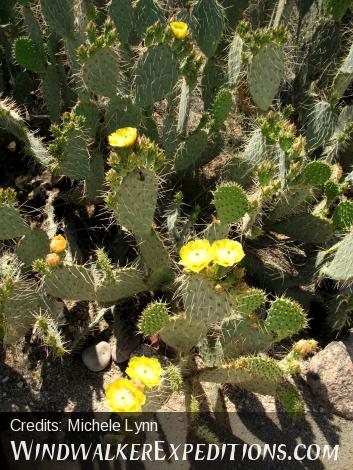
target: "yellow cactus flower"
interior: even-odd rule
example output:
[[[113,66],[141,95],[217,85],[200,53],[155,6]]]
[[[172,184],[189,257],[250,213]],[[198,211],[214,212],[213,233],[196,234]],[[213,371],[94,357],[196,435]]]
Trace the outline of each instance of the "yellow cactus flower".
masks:
[[[146,398],[143,392],[136,387],[128,378],[118,378],[108,385],[105,391],[108,407],[113,412],[141,412],[142,406],[145,402]]]
[[[113,133],[108,136],[109,143],[112,147],[127,148],[133,146],[137,138],[137,128],[127,127],[118,129]]]
[[[229,267],[240,262],[244,258],[245,254],[242,247],[240,243],[233,240],[226,239],[214,241],[212,245],[213,257],[214,262],[219,265],[225,267]]]
[[[45,259],[46,263],[47,266],[51,268],[57,267],[61,265],[61,260],[58,254],[54,253],[51,253],[47,255]]]
[[[179,21],[173,21],[169,23],[172,33],[174,37],[180,40],[184,40],[188,33],[188,26],[185,22]]]
[[[189,242],[180,249],[180,257],[181,259],[180,264],[190,271],[195,272],[199,272],[203,269],[207,267],[213,258],[213,253],[210,244],[208,240],[197,240]]]
[[[159,385],[161,380],[161,376],[163,371],[162,367],[158,359],[143,356],[139,357],[132,357],[129,361],[128,366],[125,372],[131,379],[136,380],[141,383],[145,386],[149,388]]]
[[[67,241],[62,235],[58,235],[51,239],[50,244],[50,251],[53,253],[57,253],[57,254],[61,253],[66,250],[68,242]]]

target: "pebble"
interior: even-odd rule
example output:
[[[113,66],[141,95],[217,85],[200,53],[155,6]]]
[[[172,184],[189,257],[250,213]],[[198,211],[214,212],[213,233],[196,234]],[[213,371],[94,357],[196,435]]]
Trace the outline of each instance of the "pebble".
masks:
[[[90,370],[96,372],[104,370],[109,364],[111,360],[111,348],[108,342],[102,341],[94,345],[89,347],[83,350],[82,355],[81,353],[82,360],[86,367]]]
[[[19,388],[23,388],[23,382],[18,382],[17,385]]]
[[[5,376],[2,380],[3,385],[4,384],[8,382],[9,378],[7,375],[6,378]]]

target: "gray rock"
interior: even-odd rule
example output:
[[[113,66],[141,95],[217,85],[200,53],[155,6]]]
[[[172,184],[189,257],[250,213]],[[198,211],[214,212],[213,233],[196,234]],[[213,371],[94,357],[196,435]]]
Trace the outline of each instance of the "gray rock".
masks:
[[[344,417],[344,418],[353,420],[353,334],[351,333],[347,341],[336,341],[332,342],[310,360],[306,373],[307,381],[314,395],[318,398],[321,403],[329,406],[333,412]]]
[[[83,362],[88,369],[95,372],[101,371],[106,368],[109,364],[111,360],[111,349],[109,343],[105,342],[106,341],[102,341],[94,345],[89,347],[82,351],[81,357]]]

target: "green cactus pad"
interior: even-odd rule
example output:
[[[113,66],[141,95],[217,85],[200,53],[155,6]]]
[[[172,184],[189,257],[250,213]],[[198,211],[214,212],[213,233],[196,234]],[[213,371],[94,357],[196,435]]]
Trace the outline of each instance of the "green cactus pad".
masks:
[[[75,36],[74,31],[74,23],[73,4],[71,0],[40,0],[41,8],[44,17],[46,22],[54,32],[58,34],[67,39],[71,39],[73,40]]]
[[[339,69],[334,81],[332,89],[332,95],[334,95],[336,100],[343,96],[353,79],[353,44],[352,44],[348,53],[343,63]]]
[[[36,228],[34,228],[20,241],[17,247],[16,252],[19,259],[28,266],[32,265],[33,261],[44,258],[50,252],[49,245],[49,239],[47,233],[43,230]]]
[[[171,317],[168,324],[160,332],[160,338],[168,345],[180,351],[188,351],[194,347],[207,332],[207,327],[205,323],[196,321],[186,318],[182,315],[176,315]]]
[[[232,41],[229,49],[228,62],[228,86],[234,87],[237,85],[240,73],[241,73],[243,62],[242,63],[243,42],[242,38],[236,33]]]
[[[302,173],[302,177],[305,183],[312,186],[320,186],[324,184],[331,176],[332,170],[330,165],[324,162],[320,161],[312,161],[306,165]]]
[[[125,44],[128,42],[130,34],[132,30],[133,26],[133,8],[131,0],[112,0],[109,6],[109,16],[114,22],[116,29],[118,32],[120,41]]]
[[[300,305],[296,302],[288,299],[279,298],[272,302],[265,321],[265,326],[269,332],[270,331],[276,334],[279,341],[295,334],[306,327],[307,323],[306,315]]]
[[[202,155],[207,146],[208,138],[208,134],[202,130],[198,130],[193,134],[184,142],[180,144],[176,152],[174,164],[174,168],[176,172],[184,171],[191,167],[196,166],[202,157]]]
[[[105,124],[108,135],[109,134],[116,131],[119,128],[129,127],[133,127],[138,128],[140,125],[141,117],[141,108],[136,105],[132,101],[129,97],[116,96],[110,100],[109,104],[106,111],[105,118]]]
[[[308,118],[306,127],[307,147],[309,150],[313,150],[320,146],[325,145],[332,136],[336,126],[337,118],[336,114],[330,103],[323,101],[319,101],[314,106]]]
[[[224,14],[223,9],[219,3],[215,0],[198,0],[194,5],[191,12],[191,22],[192,34],[201,50],[209,58],[213,56],[221,39],[224,27]]]
[[[11,101],[7,100],[0,100],[0,128],[6,131],[10,134],[22,141],[25,141],[27,138],[27,132],[25,122],[20,115]]]
[[[231,91],[226,89],[221,89],[217,94],[214,101],[212,109],[212,114],[215,121],[215,127],[221,127],[231,111],[233,103],[233,97]]]
[[[243,158],[247,164],[256,166],[260,165],[264,161],[270,159],[272,152],[271,146],[267,142],[266,138],[262,133],[261,129],[256,129],[253,133],[249,141],[246,146],[244,151]]]
[[[230,296],[232,303],[234,309],[242,315],[247,315],[253,312],[263,304],[265,303],[266,299],[266,294],[263,290],[254,288],[249,289],[244,291],[238,291],[234,290],[230,291]]]
[[[142,38],[147,29],[158,21],[165,22],[165,13],[157,0],[139,0],[135,6],[134,15],[134,25],[136,29],[140,39]]]
[[[325,183],[324,188],[325,194],[327,199],[329,203],[334,202],[336,199],[342,192],[341,188],[340,188],[339,184],[334,181],[330,180],[329,180]]]
[[[88,59],[83,66],[82,75],[83,80],[88,89],[92,92],[107,97],[113,98],[117,92],[121,83],[120,66],[120,62],[118,54],[111,48],[106,47],[97,51],[90,57]]]
[[[145,170],[135,171],[124,177],[121,185],[119,191],[117,206],[115,214],[119,224],[136,234],[143,235],[150,232],[153,221],[157,200],[157,196],[158,184],[156,176],[154,172],[144,169]]]
[[[167,46],[160,45],[146,51],[139,60],[136,71],[136,101],[139,106],[149,106],[165,98],[172,90],[177,82],[178,74],[178,67],[175,55],[171,51]]]
[[[145,336],[149,336],[157,333],[165,326],[169,323],[169,318],[168,309],[166,304],[161,302],[155,302],[148,305],[143,311],[139,320],[139,331]]]
[[[324,274],[328,277],[334,280],[339,281],[345,282],[349,281],[353,279],[353,263],[346,260],[353,260],[353,234],[348,234],[343,240],[340,245],[336,252],[334,257],[330,264],[324,269]]]
[[[217,339],[215,340],[210,334],[201,340],[197,346],[198,353],[202,359],[204,367],[213,367],[218,366],[223,363],[224,359],[223,351],[221,342]]]
[[[193,275],[189,276],[183,276],[181,280],[181,293],[187,317],[196,322],[204,322],[210,324],[214,322],[219,321],[231,315],[231,305],[228,295],[225,291],[217,292],[216,293],[214,281],[204,278],[200,275]]]
[[[25,335],[28,330],[34,323],[34,314],[38,313],[47,309],[45,298],[38,290],[37,285],[33,282],[22,279],[19,279],[15,284],[11,292],[11,294],[2,304],[2,312],[5,318],[5,333],[4,340],[5,344],[12,344]]]
[[[279,384],[283,378],[283,372],[279,365],[274,360],[264,356],[244,356],[226,365],[216,368],[210,368],[200,372],[198,377],[201,382],[226,383],[233,383],[251,391],[263,394],[274,395]]]
[[[64,146],[61,158],[59,164],[59,172],[73,179],[83,179],[89,175],[89,155],[86,141],[84,133],[80,130],[74,129],[68,136],[67,141]]]
[[[40,74],[45,72],[45,64],[39,51],[36,45],[32,39],[28,37],[21,37],[16,39],[14,46],[14,54],[17,62],[24,68],[32,72],[38,73]]]
[[[54,162],[54,160],[40,138],[37,137],[30,133],[27,134],[26,149],[26,153],[34,159],[38,163],[43,166],[47,168],[51,168],[51,166]]]
[[[114,279],[108,279],[102,282],[97,288],[96,297],[97,295],[97,301],[101,303],[115,303],[120,300],[137,294],[147,290],[146,284],[144,283],[142,273],[134,268],[126,268],[116,271]]]
[[[105,175],[104,168],[104,160],[103,155],[99,153],[95,153],[92,157],[90,161],[90,165],[89,172],[85,179],[85,196],[89,199],[96,199],[101,198],[103,193],[104,187],[104,179]]]
[[[346,231],[350,230],[350,229],[353,224],[353,202],[346,200],[348,201],[343,201],[338,204],[333,213],[332,217],[332,221],[335,227],[340,230]]]
[[[334,231],[334,227],[330,221],[311,214],[301,214],[303,215],[293,216],[276,224],[267,225],[272,231],[283,234],[293,239],[301,242],[315,244],[321,244],[331,238]]]
[[[291,418],[295,422],[299,421],[303,417],[304,407],[301,398],[298,391],[292,384],[286,384],[279,387],[276,393],[276,398],[280,403],[285,411]]]
[[[74,111],[75,115],[84,117],[83,127],[85,131],[89,138],[94,139],[96,135],[99,123],[100,115],[99,110],[97,105],[94,101],[88,100],[79,101],[75,106]]]
[[[235,223],[245,215],[249,208],[248,198],[242,188],[237,183],[222,183],[213,194],[214,198],[213,202],[216,208],[217,216],[223,224],[230,224]]]
[[[171,261],[167,250],[157,233],[154,229],[150,229],[150,232],[146,232],[142,238],[136,236],[137,241],[142,260],[146,265],[148,272],[146,282],[151,289],[158,288],[172,281],[174,277],[174,273],[171,266]]]
[[[226,320],[221,324],[220,338],[225,358],[230,359],[236,358],[240,355],[251,354],[262,352],[267,350],[270,348],[274,341],[273,335],[267,332],[262,321],[256,318],[244,318],[238,317]]]
[[[29,232],[29,228],[25,222],[20,215],[17,209],[11,206],[4,205],[0,207],[0,240],[4,240],[16,238],[20,237],[27,234]]]
[[[270,107],[279,90],[280,85],[283,77],[284,62],[282,49],[276,44],[265,44],[256,54],[252,60],[249,71],[249,85],[250,93],[257,107],[262,111],[267,111]]]
[[[230,229],[228,224],[216,223],[210,223],[212,224],[208,225],[204,233],[204,238],[208,239],[210,243],[212,243],[217,240],[228,238]]]
[[[44,101],[49,112],[50,116],[53,121],[58,121],[60,117],[61,111],[63,106],[63,102],[61,96],[61,84],[59,72],[58,65],[54,64],[48,66],[43,77],[42,88]]]
[[[56,298],[68,300],[85,300],[90,301],[95,300],[95,294],[94,281],[90,270],[81,266],[62,266],[54,269],[44,278],[44,289],[46,293]]]
[[[203,70],[201,84],[202,98],[204,102],[204,109],[208,110],[212,104],[215,96],[219,88],[225,84],[226,80],[223,70],[220,63],[214,58],[210,58],[207,62]]]
[[[278,199],[271,212],[268,218],[272,221],[275,221],[285,219],[291,215],[302,212],[307,207],[308,203],[313,202],[314,198],[313,193],[311,188],[305,188],[302,187],[298,188],[291,188],[283,191]]]
[[[326,15],[331,14],[333,17],[335,21],[340,21],[347,11],[347,10],[352,8],[353,7],[352,2],[351,0],[324,0],[323,2],[324,10]]]

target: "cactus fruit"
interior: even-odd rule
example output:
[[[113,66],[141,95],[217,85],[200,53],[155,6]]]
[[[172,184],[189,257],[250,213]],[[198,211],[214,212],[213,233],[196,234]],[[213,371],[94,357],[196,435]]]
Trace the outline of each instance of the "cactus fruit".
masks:
[[[149,336],[158,333],[163,327],[167,325],[169,321],[169,317],[167,305],[161,302],[154,302],[146,307],[143,311],[140,318],[138,326],[141,333],[145,336]]]
[[[276,334],[278,340],[291,336],[297,333],[307,326],[307,321],[304,313],[300,305],[294,301],[282,298],[279,298],[273,301],[269,310],[265,321],[265,325],[268,330]]]
[[[245,193],[241,187],[237,184],[228,183],[224,183],[218,187],[214,193],[214,203],[218,217],[223,224],[231,224],[235,223],[245,215],[249,208],[249,204]]]

